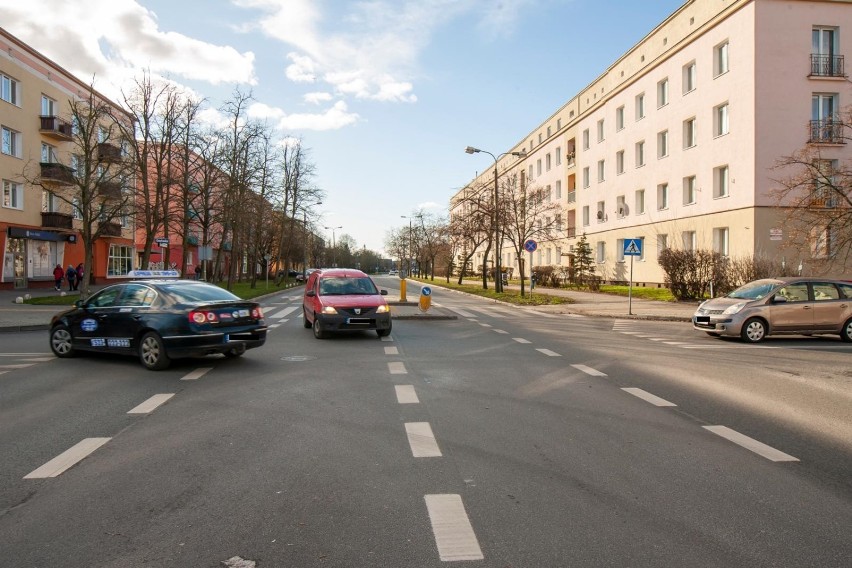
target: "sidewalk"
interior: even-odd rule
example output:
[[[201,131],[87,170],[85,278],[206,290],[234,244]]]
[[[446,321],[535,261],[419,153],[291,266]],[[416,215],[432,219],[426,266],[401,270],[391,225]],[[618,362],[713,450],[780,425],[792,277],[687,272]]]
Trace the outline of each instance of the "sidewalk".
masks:
[[[666,302],[633,298],[630,306],[626,297],[598,293],[544,288],[534,292],[568,297],[574,302],[570,304],[549,305],[521,308],[553,314],[577,314],[589,316],[630,319],[681,321],[690,321],[698,302]],[[53,315],[65,310],[66,306],[39,306],[15,303],[17,298],[28,294],[32,297],[53,296],[59,294],[53,288],[24,290],[0,290],[0,332],[47,330]],[[409,281],[409,291],[406,303],[401,303],[398,296],[388,296],[394,320],[448,320],[457,319],[457,315],[450,310],[436,305],[441,303],[441,297],[450,294],[465,294],[441,287],[441,281],[437,279],[428,285],[433,288],[432,308],[425,313],[420,311],[417,302],[422,284],[415,281]],[[99,290],[102,286],[90,286],[90,293]],[[509,285],[506,289],[519,290],[518,285]],[[78,296],[80,292],[69,292],[64,293]]]

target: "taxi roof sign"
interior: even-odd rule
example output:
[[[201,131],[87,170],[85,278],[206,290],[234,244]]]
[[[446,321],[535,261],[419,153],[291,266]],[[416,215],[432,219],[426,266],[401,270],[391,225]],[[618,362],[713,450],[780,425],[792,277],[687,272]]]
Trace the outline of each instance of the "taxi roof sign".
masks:
[[[142,279],[159,278],[180,278],[180,273],[176,270],[133,270],[128,272],[128,276],[132,278]]]

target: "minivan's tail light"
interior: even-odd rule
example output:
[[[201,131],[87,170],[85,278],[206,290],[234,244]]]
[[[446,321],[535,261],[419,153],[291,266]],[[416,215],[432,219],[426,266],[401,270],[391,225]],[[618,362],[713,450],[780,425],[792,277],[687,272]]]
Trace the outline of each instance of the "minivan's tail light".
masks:
[[[263,313],[261,308],[260,307],[256,307],[252,309],[252,318],[257,319],[263,319]]]
[[[189,318],[190,322],[198,324],[211,323],[215,323],[218,321],[218,317],[215,312],[199,310],[195,310],[189,313]]]

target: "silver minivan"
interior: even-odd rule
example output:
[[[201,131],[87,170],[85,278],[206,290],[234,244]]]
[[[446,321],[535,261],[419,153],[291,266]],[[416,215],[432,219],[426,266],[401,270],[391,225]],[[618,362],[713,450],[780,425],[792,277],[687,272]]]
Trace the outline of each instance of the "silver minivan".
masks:
[[[762,341],[767,335],[782,334],[839,334],[843,341],[852,342],[852,282],[816,278],[784,277],[757,280],[744,285],[726,296],[708,300],[700,304],[692,319],[694,329],[703,331],[714,336],[740,336],[744,341],[755,343]]]

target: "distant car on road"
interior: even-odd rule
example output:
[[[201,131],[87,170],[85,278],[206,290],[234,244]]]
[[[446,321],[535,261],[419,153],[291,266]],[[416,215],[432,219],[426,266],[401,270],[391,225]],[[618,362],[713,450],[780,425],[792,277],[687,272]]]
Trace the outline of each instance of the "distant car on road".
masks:
[[[389,275],[392,276],[398,276],[398,270],[390,270]]]
[[[231,358],[242,356],[248,349],[259,347],[265,343],[267,331],[260,305],[256,302],[243,300],[223,288],[200,281],[169,278],[123,282],[104,288],[86,300],[78,300],[73,308],[54,316],[51,321],[49,339],[52,352],[59,358],[71,357],[82,351],[103,352],[138,356],[142,365],[151,370],[161,370],[168,367],[172,359],[218,354]]]
[[[700,330],[714,336],[740,336],[744,341],[755,343],[762,341],[767,335],[782,334],[839,334],[843,341],[852,343],[852,283],[838,280],[784,277],[756,280],[741,287],[726,296],[705,301],[699,306],[692,319],[694,329]]]
[[[372,279],[362,271],[353,269],[326,269],[313,272],[306,283],[303,301],[304,327],[313,329],[316,339],[322,339],[329,332],[338,331],[375,330],[380,338],[391,334],[392,325],[390,309],[384,297],[388,291],[378,289]]]

